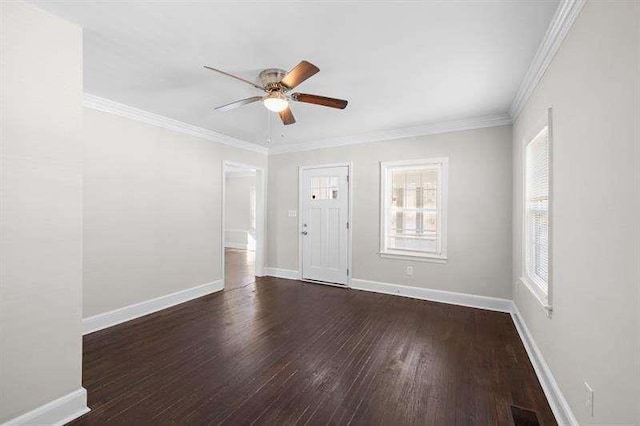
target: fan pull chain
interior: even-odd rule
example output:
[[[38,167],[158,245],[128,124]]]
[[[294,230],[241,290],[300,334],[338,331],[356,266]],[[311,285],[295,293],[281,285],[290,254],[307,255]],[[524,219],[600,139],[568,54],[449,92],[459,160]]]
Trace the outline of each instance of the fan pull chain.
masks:
[[[271,115],[269,111],[266,112],[267,116],[267,134],[266,145],[268,146],[271,142]]]

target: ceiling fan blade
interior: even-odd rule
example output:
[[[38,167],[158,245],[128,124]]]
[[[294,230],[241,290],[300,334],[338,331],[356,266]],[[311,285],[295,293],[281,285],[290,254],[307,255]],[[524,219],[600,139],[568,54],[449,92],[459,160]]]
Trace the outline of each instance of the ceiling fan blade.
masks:
[[[320,96],[316,95],[300,93],[292,93],[291,98],[296,101],[307,103],[341,109],[344,109],[347,105],[349,101],[339,99]]]
[[[222,112],[231,110],[250,103],[256,102],[262,100],[262,96],[255,96],[253,97],[252,97],[236,101],[219,107],[215,108],[216,111],[220,111]]]
[[[265,91],[266,91],[264,88],[252,82],[237,76],[228,73],[208,66],[204,66],[204,68],[217,72],[235,79],[251,85],[252,86],[260,90]]]
[[[285,75],[285,77],[281,80],[281,84],[285,86],[290,89],[292,89],[307,79],[319,72],[319,68],[309,62],[303,60]]]
[[[296,122],[291,110],[289,106],[286,109],[278,113],[284,125],[287,125],[292,124]]]

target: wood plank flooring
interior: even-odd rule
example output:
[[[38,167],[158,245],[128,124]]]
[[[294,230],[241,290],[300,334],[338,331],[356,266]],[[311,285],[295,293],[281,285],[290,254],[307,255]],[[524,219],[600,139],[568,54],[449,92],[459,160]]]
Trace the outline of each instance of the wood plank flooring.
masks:
[[[243,252],[227,255],[227,272],[229,281],[225,290],[84,337],[83,384],[87,391],[91,412],[72,423],[77,425],[114,424],[146,425],[159,424],[242,424],[473,425],[512,425],[511,404],[536,411],[541,425],[556,424],[512,321],[507,314],[274,278],[261,278],[244,283],[247,274],[233,269],[248,267]]]
[[[225,290],[233,289],[247,285],[255,282],[255,252],[253,251],[244,250],[229,248],[225,248],[225,263],[226,275]]]

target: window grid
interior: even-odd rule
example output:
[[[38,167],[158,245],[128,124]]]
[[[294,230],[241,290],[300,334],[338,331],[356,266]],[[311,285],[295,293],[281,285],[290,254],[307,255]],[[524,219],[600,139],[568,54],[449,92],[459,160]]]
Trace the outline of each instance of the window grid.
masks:
[[[527,144],[525,154],[525,268],[528,279],[538,286],[544,295],[548,294],[549,270],[549,148],[548,127],[545,127],[540,133]]]
[[[383,222],[381,240],[381,253],[425,257],[445,258],[443,247],[443,170],[446,164],[446,159],[427,160],[411,161],[409,165],[404,162],[382,163],[381,169],[383,176]]]

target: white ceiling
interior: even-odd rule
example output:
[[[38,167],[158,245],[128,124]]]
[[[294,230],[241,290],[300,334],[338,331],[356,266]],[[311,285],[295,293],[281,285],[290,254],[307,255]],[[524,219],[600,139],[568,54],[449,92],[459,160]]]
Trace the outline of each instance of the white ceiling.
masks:
[[[557,6],[557,1],[361,2],[153,2],[41,1],[32,3],[84,27],[84,82],[85,92],[261,145],[266,143],[270,118],[272,145],[293,144],[438,122],[506,113],[514,97]],[[298,91],[348,99],[350,104],[344,111],[295,102],[292,108],[298,123],[286,127],[258,102],[226,113],[212,111],[216,106],[261,93],[250,86],[202,68],[206,64],[255,81],[261,69],[272,67],[289,69],[304,59],[316,64],[322,71],[297,87]]]

